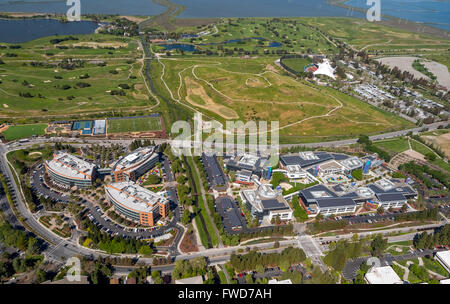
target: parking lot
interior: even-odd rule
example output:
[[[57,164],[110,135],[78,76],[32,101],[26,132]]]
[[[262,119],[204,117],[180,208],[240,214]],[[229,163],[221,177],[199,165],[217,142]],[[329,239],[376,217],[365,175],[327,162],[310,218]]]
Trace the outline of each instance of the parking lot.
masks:
[[[169,188],[169,198],[171,201],[171,209],[174,209],[174,217],[168,225],[162,227],[140,228],[128,228],[120,225],[114,222],[105,215],[103,211],[99,206],[95,206],[92,202],[85,200],[80,201],[81,205],[86,207],[85,212],[86,216],[103,232],[111,235],[112,236],[121,236],[124,238],[135,238],[140,240],[149,239],[164,235],[172,230],[175,226],[180,217],[178,206],[178,198],[175,188]],[[45,173],[45,169],[42,164],[37,166],[35,172],[33,170],[31,186],[36,195],[51,199],[55,202],[68,203],[69,199],[69,195],[64,195],[57,191],[49,188],[44,182],[43,177]],[[163,166],[164,170],[168,168],[166,176],[167,180],[172,179],[173,181],[173,176],[169,162],[164,158]]]

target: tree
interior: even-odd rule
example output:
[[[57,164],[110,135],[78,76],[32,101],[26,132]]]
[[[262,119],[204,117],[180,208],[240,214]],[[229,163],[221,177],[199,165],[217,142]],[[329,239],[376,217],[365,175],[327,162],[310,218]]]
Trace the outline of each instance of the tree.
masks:
[[[432,161],[431,162],[436,160],[437,157],[435,156],[437,155],[431,152],[430,152],[426,154],[425,157],[428,161]]]
[[[47,281],[47,274],[44,270],[40,269],[39,268],[36,272],[36,280],[40,283]]]
[[[381,215],[384,214],[385,211],[383,206],[380,206],[377,210],[377,214]]]
[[[288,270],[290,266],[290,263],[286,260],[282,260],[280,263],[280,269],[284,272]]]
[[[188,209],[185,209],[183,212],[182,218],[181,220],[183,225],[187,225],[190,222],[191,214]]]
[[[253,278],[251,274],[247,274],[245,277],[245,280],[247,284],[252,284],[254,283]]]
[[[265,271],[264,265],[263,267],[261,264],[259,264],[256,266],[256,270],[259,274],[263,274]]]
[[[370,247],[370,249],[372,256],[381,257],[383,254],[387,246],[387,239],[384,239],[382,235],[379,234],[375,236],[375,237],[372,241]]]

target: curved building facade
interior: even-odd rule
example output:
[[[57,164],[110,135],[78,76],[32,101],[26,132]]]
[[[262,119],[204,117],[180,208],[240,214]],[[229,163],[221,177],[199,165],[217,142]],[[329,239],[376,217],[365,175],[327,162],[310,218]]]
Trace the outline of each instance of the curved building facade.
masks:
[[[116,212],[129,219],[145,226],[154,226],[160,218],[165,218],[168,216],[170,209],[170,202],[164,197],[137,185],[132,182],[121,182],[110,184],[105,186],[105,191],[108,199]]]
[[[85,161],[71,154],[63,152],[54,152],[53,159],[44,163],[47,172],[53,182],[71,188],[75,186],[79,188],[90,188],[96,176],[96,165]]]
[[[156,151],[156,147],[143,147],[145,148],[140,148],[120,159],[112,165],[111,175],[114,182],[135,181],[144,174],[148,171],[154,167],[159,160],[159,156]]]

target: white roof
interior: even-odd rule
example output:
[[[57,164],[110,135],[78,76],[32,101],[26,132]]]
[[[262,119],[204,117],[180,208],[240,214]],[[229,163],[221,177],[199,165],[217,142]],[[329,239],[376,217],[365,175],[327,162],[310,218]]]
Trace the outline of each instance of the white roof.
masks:
[[[273,280],[269,280],[268,283],[269,284],[292,284],[292,281],[289,279],[277,281],[276,279],[271,279]]]
[[[403,282],[394,270],[390,266],[387,266],[383,267],[374,267],[369,270],[366,274],[365,277],[369,284],[402,284]]]
[[[203,284],[203,277],[201,276],[198,276],[194,277],[182,279],[175,280],[175,284]]]
[[[441,280],[440,283],[441,284],[450,284],[450,279],[443,279],[445,280]]]
[[[325,59],[323,63],[319,63],[318,66],[319,66],[317,70],[312,74],[317,75],[325,75],[331,77],[332,79],[336,79],[335,75],[334,74],[334,70],[327,59]]]
[[[145,148],[140,148],[120,159],[114,164],[113,163],[114,170],[127,170],[132,168],[136,169],[149,160],[159,156],[155,151],[155,147],[143,147]]]
[[[448,251],[440,251],[436,253],[436,256],[441,260],[448,266],[446,267],[450,267],[450,250],[446,250]]]
[[[119,183],[114,183],[106,186],[105,189],[109,196],[119,203],[127,208],[134,210],[138,212],[144,212],[149,213],[159,206],[156,206],[158,202],[164,203],[168,200],[166,198],[145,188],[141,187],[137,185],[132,182],[121,182]]]
[[[46,161],[48,168],[53,171],[60,175],[75,179],[85,180],[91,179],[93,171],[96,166],[95,164],[92,164],[75,156],[65,152],[58,151],[53,154],[53,159],[49,161]]]

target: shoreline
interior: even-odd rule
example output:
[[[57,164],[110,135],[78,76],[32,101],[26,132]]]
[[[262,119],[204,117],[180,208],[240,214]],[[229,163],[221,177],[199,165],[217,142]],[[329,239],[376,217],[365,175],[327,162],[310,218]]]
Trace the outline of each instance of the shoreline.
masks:
[[[103,14],[85,14],[81,15],[82,21],[88,21],[91,19],[82,19],[91,16],[100,17],[99,22],[110,17],[114,16],[131,20],[143,26],[147,26],[155,23],[162,22],[163,26],[174,30],[175,24],[174,20],[201,20],[222,19],[213,17],[207,18],[179,18],[179,16],[187,7],[174,3],[170,0],[153,0],[151,1],[168,9],[161,14],[152,16],[142,15]],[[382,14],[382,20],[376,23],[420,34],[425,34],[436,37],[446,39],[450,38],[450,31],[442,28],[434,27],[426,23],[408,20],[384,14]],[[37,19],[41,18],[57,20],[66,16],[64,13],[45,13],[23,12],[0,12],[0,19],[10,19],[14,20],[21,19]],[[327,0],[326,4],[353,11],[357,11],[363,13],[367,12],[364,8],[355,7],[345,4],[346,0]],[[229,17],[230,19],[235,18],[315,18],[310,16],[286,17],[277,17]],[[366,20],[363,18],[348,16],[333,16],[327,17],[317,16],[317,18],[356,18]],[[101,17],[107,17],[102,19]]]
[[[422,22],[414,21],[393,16],[384,14],[380,15],[384,20],[379,21],[380,24],[390,26],[396,27],[405,30],[415,32],[421,34],[427,34],[435,37],[444,38],[450,38],[450,31],[442,28],[434,27],[426,23]],[[361,8],[352,6],[345,4],[346,0],[327,0],[327,4],[346,9],[365,13],[367,10]]]

